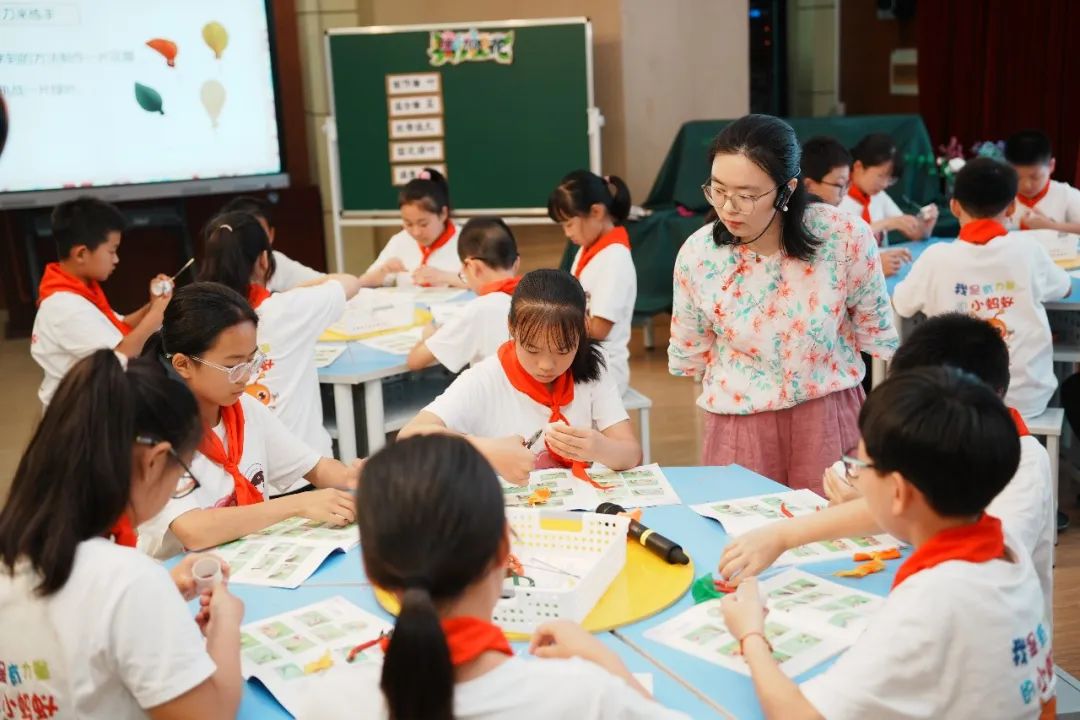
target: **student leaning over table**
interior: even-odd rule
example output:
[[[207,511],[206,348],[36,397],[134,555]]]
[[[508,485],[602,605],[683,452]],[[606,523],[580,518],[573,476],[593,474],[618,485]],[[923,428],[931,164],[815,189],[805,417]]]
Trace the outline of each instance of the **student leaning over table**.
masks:
[[[702,465],[738,464],[791,487],[820,490],[823,471],[857,441],[856,419],[864,396],[860,383],[866,370],[860,351],[888,359],[899,342],[876,246],[868,225],[820,202],[807,205],[806,190],[800,182],[800,149],[791,126],[772,116],[750,115],[731,123],[711,144],[711,177],[702,189],[719,214],[717,221],[690,236],[676,259],[669,359],[670,373],[702,380],[703,390],[697,404],[706,411]]]

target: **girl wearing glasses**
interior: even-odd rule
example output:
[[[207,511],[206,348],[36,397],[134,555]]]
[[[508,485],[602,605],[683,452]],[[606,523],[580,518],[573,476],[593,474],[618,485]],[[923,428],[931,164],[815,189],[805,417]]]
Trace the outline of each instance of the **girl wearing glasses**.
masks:
[[[407,183],[399,193],[398,199],[403,229],[391,238],[368,270],[360,277],[364,287],[381,287],[385,285],[404,285],[465,287],[465,283],[458,277],[461,267],[457,251],[457,228],[450,218],[451,211],[448,185],[444,175],[432,168],[425,168],[418,176]]]
[[[126,372],[112,350],[99,350],[76,363],[61,383],[18,466],[7,503],[0,512],[0,657],[5,661],[6,698],[20,707],[22,716],[137,718],[235,718],[242,693],[238,634],[244,606],[220,583],[202,595],[203,609],[193,621],[185,602],[196,597],[190,567],[198,555],[184,561],[170,574],[159,564],[119,542],[113,529],[121,516],[133,526],[157,514],[169,500],[202,435],[198,407],[190,391],[149,360],[132,360]]]
[[[893,185],[903,173],[902,159],[897,155],[897,149],[891,137],[881,133],[866,135],[852,150],[853,160],[850,187],[838,206],[844,211],[858,216],[871,225],[880,246],[887,231],[896,230],[911,240],[921,240],[929,236],[938,219],[938,208],[932,204],[917,216],[905,214],[885,190]]]
[[[614,378],[621,397],[626,392],[629,383],[628,346],[637,291],[636,272],[630,250],[629,236],[624,225],[631,208],[629,189],[623,180],[615,176],[602,177],[585,170],[577,170],[564,177],[548,199],[548,216],[561,226],[567,238],[579,247],[570,270],[580,282],[587,295],[588,337],[600,341],[608,359],[609,371]]]
[[[291,433],[324,457],[333,456],[331,439],[323,424],[323,411],[314,351],[317,340],[324,330],[342,315],[346,302],[358,292],[361,284],[355,276],[343,274],[323,276],[289,291],[270,294],[266,287],[275,273],[275,258],[268,235],[256,215],[234,211],[215,218],[207,225],[205,248],[199,275],[200,280],[221,283],[246,297],[258,316],[257,345],[264,358],[246,391],[272,410]],[[300,480],[296,489],[306,486],[306,481]]]
[[[329,457],[322,457],[292,434],[263,404],[245,392],[249,379],[260,367],[264,359],[257,346],[258,315],[240,294],[218,283],[197,282],[175,291],[172,310],[166,312],[161,332],[148,343],[147,352],[185,381],[197,400],[204,433],[191,467],[199,485],[187,496],[171,500],[158,515],[139,529],[139,549],[164,559],[188,549],[208,548],[226,543],[291,517],[302,517],[341,526],[354,521],[354,504],[349,491],[358,483],[359,463],[349,467]],[[302,477],[318,490],[268,500],[271,487],[282,493]]]
[[[688,238],[676,259],[669,359],[669,372],[703,382],[698,405],[704,409],[703,465],[739,464],[793,488],[810,488],[821,493],[823,471],[858,440],[857,417],[864,395],[860,382],[866,370],[859,351],[890,358],[898,341],[876,245],[868,226],[822,203],[807,204],[806,188],[800,183],[800,149],[791,126],[772,116],[750,115],[732,123],[719,134],[710,147],[711,176],[702,189],[720,217]]]
[[[499,346],[509,339],[507,323],[512,295],[520,279],[517,275],[520,259],[514,237],[510,229],[500,218],[478,217],[468,221],[463,228],[458,243],[458,253],[462,263],[461,275],[468,286],[478,297],[459,306],[459,311],[439,328],[433,323],[425,329],[423,338],[410,352],[406,362],[411,370],[419,370],[437,362],[455,373],[496,353]]]

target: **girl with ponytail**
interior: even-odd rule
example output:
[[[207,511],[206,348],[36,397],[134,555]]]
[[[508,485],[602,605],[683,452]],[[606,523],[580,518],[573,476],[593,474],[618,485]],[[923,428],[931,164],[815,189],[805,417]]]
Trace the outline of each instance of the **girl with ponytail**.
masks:
[[[576,170],[563,178],[548,199],[548,216],[560,224],[567,238],[579,248],[571,268],[572,273],[580,282],[588,298],[588,323],[589,337],[601,342],[621,397],[627,390],[629,381],[628,346],[637,291],[636,272],[630,250],[629,236],[624,225],[630,213],[631,203],[629,189],[623,180],[614,175],[601,177],[587,170]]]
[[[401,607],[393,634],[382,642],[383,664],[340,665],[321,675],[308,695],[309,705],[301,716],[333,720],[357,717],[358,709],[380,708],[372,717],[396,720],[475,720],[497,718],[668,718],[683,717],[654,703],[615,654],[576,624],[558,620],[539,627],[530,647],[536,660],[515,657],[501,630],[491,620],[501,593],[511,541],[502,492],[494,470],[466,440],[440,434],[399,440],[370,458],[357,499],[363,563],[368,579],[397,596]]]
[[[190,567],[203,556],[192,555],[170,572],[134,549],[131,528],[156,515],[171,498],[186,494],[195,481],[183,476],[201,436],[198,408],[189,390],[155,363],[137,359],[127,365],[111,350],[100,350],[77,362],[61,383],[17,468],[7,503],[0,512],[0,656],[7,665],[7,686],[41,706],[41,716],[130,718],[235,717],[241,694],[239,628],[244,606],[220,583],[202,595],[202,610],[194,622],[184,602],[196,596]]]

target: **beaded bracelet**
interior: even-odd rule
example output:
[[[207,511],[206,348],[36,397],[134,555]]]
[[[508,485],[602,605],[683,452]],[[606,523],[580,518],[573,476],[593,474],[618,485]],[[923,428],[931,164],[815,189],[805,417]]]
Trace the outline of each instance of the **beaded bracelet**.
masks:
[[[761,637],[772,654],[773,650],[773,647],[767,637],[762,632],[756,631],[752,631],[743,636],[739,641],[739,655],[745,655],[744,644],[747,639],[756,636]]]

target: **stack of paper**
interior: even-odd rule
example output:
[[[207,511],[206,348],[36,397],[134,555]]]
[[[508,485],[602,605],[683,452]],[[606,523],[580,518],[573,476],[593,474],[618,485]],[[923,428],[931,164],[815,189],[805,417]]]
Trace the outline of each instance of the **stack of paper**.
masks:
[[[271,526],[259,533],[249,535],[217,548],[213,552],[228,562],[230,567],[230,583],[296,588],[314,573],[330,554],[339,551],[347,551],[360,543],[356,524],[340,527],[334,527],[301,518],[292,518]]]
[[[600,503],[610,502],[630,508],[677,504],[681,501],[658,465],[653,464],[624,471],[614,471],[600,466],[587,471],[590,477],[603,487],[598,488],[573,476],[570,470],[561,468],[533,471],[527,486],[515,486],[503,481],[503,489],[507,507],[530,506],[530,499],[541,488],[550,493],[547,500],[536,506],[551,509],[574,510],[595,510]]]

